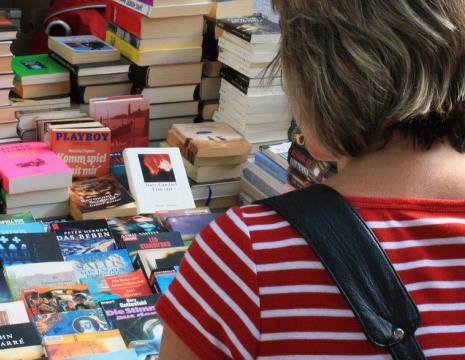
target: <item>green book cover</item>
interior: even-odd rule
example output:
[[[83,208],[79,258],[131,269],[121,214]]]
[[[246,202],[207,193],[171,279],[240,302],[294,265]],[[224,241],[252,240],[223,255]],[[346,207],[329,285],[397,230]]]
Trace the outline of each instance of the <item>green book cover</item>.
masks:
[[[20,82],[25,77],[58,73],[68,73],[69,71],[64,67],[52,59],[49,55],[45,54],[41,54],[37,55],[15,56],[12,62],[13,71],[16,73],[15,80]]]
[[[15,214],[1,214],[0,217],[0,227],[1,225],[14,224],[23,224],[28,223],[35,222],[35,220],[31,213],[17,213]],[[3,188],[2,191],[3,193]]]

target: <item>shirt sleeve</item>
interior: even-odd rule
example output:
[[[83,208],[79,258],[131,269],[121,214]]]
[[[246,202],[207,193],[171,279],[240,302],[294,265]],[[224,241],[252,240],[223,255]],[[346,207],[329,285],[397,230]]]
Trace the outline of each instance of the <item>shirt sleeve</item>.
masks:
[[[188,347],[202,359],[254,359],[258,353],[260,333],[260,308],[256,269],[250,236],[243,220],[240,208],[233,208],[210,224],[197,236],[183,259],[178,274],[166,293],[157,301],[157,311],[165,322]]]

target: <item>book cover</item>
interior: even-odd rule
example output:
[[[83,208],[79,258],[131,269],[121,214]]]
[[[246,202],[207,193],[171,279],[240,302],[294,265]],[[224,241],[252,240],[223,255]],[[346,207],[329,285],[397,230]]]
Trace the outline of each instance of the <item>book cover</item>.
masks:
[[[115,294],[122,298],[134,297],[141,296],[147,296],[152,294],[151,290],[147,283],[146,279],[142,271],[140,269],[133,272],[125,274],[113,275],[104,277],[105,281],[108,285],[112,294]]]
[[[70,189],[70,195],[71,209],[72,211],[74,206],[78,212],[82,214],[91,213],[99,211],[106,211],[108,216],[112,216],[111,211],[116,208],[127,206],[134,204],[134,200],[128,192],[112,175],[73,183]]]
[[[71,221],[51,224],[51,229],[55,234],[64,257],[72,255],[79,254],[110,251],[117,249],[115,241],[111,231],[107,223],[104,219],[97,219],[93,220]]]
[[[113,351],[109,353],[104,353],[91,355],[87,356],[83,356],[68,358],[68,360],[138,360],[137,352],[133,349],[129,349],[127,350]]]
[[[81,35],[77,36],[55,37],[51,37],[54,42],[58,43],[69,51],[77,53],[91,54],[107,52],[113,52],[117,51],[117,50],[97,37],[92,35]]]
[[[22,290],[25,289],[47,287],[59,285],[63,286],[68,285],[73,285],[78,283],[72,264],[68,262],[46,262],[42,263],[20,264],[5,266],[4,269],[5,277],[11,294],[13,299],[19,299]]]
[[[24,323],[28,323],[29,319],[24,303],[21,301],[12,301],[14,302],[0,303],[0,327],[7,325],[10,325]]]
[[[280,29],[279,24],[273,22],[259,15],[258,16],[234,17],[217,20],[217,26],[251,43],[274,43],[279,41],[280,37]]]
[[[62,285],[47,287],[23,289],[21,293],[21,298],[26,306],[28,314],[31,318],[36,315],[92,309],[96,308],[96,303],[90,294],[86,285],[80,284],[75,284],[71,285]]]
[[[177,271],[178,268],[188,248],[187,246],[182,246],[180,247],[176,247],[157,249],[140,251],[138,254],[138,259],[139,259],[146,276],[150,279],[150,285],[154,285],[153,282],[153,273],[157,272],[170,271]]]
[[[155,309],[155,305],[159,295],[152,295],[150,296],[121,299],[105,302],[101,302],[101,307],[103,308],[105,315],[110,323],[121,331],[121,335],[128,347],[134,348],[141,356],[141,350],[145,349],[145,355],[157,355],[159,352],[163,327],[162,321]]]
[[[175,270],[156,272],[152,273],[151,283],[159,294],[164,294],[167,290],[169,286],[174,279],[176,275],[178,269],[176,268]]]
[[[91,294],[107,293],[111,294],[109,286],[105,281],[104,276],[122,274],[128,273],[134,271],[132,263],[126,250],[122,249],[123,250],[116,250],[103,253],[97,253],[73,255],[66,257],[67,261],[71,262],[75,271],[76,275],[80,282],[87,285]]]
[[[15,80],[23,83],[27,83],[28,78],[36,76],[56,74],[63,74],[62,81],[69,80],[69,71],[64,67],[55,61],[47,54],[41,54],[37,55],[14,56],[12,62],[12,68],[15,73]]]
[[[46,336],[74,334],[85,333],[94,333],[109,330],[109,325],[101,308],[96,308],[89,310],[79,310],[67,312],[55,313],[36,315],[33,318],[33,322],[40,336]]]
[[[126,237],[133,234],[150,233],[156,233],[165,231],[164,227],[159,224],[153,217],[149,216],[139,215],[124,217],[113,217],[107,218],[107,222],[110,229],[118,244],[125,246],[122,243]]]
[[[209,208],[205,206],[201,207],[200,207],[188,209],[172,210],[166,211],[157,211],[155,212],[154,217],[159,223],[165,225],[166,223],[166,219],[170,217],[177,216],[186,216],[206,214],[210,214],[211,212]]]
[[[0,271],[0,303],[10,302],[14,300],[13,299],[9,290],[8,287],[3,271]]]
[[[55,129],[52,127],[49,131],[49,141],[50,147],[73,171],[73,178],[84,178],[105,176],[109,174],[111,139],[111,133],[110,129],[105,127],[100,128],[60,129]]]
[[[15,360],[20,359],[29,360],[42,358],[43,352],[42,345],[42,341],[40,337],[37,333],[33,324],[29,322],[19,324],[0,326],[0,358],[7,360]]]
[[[142,96],[138,95],[125,96],[94,99],[90,101],[89,112],[90,116],[104,125],[111,129],[111,152],[120,152],[129,147],[144,147],[148,146],[149,112],[149,101]]]
[[[1,224],[0,227],[0,235],[5,234],[15,234],[36,233],[42,233],[46,232],[44,224],[41,222],[26,222],[28,223]]]
[[[218,214],[202,214],[200,215],[176,216],[170,217],[166,219],[166,227],[171,231],[176,231],[181,233],[183,239],[191,239],[195,237],[199,232],[211,222],[215,220]]]
[[[265,154],[264,152],[258,151],[255,154],[255,164],[279,181],[284,184],[287,183],[287,179],[288,171],[287,166],[285,169],[273,159]]]
[[[0,261],[2,266],[17,264],[34,263],[57,261],[64,261],[61,251],[54,233],[26,233],[24,234],[6,234],[0,235]]]
[[[59,157],[42,142],[26,142],[9,144],[0,146],[0,176],[2,180],[2,185],[9,194],[19,193],[57,188],[62,188],[71,185],[72,171]]]
[[[138,251],[144,250],[165,248],[181,246],[185,246],[181,236],[181,233],[177,232],[161,232],[159,233],[148,233],[134,234],[128,235],[123,238],[124,245],[129,254],[132,259],[134,259]]]
[[[110,174],[112,175],[123,185],[126,190],[129,190],[129,186],[126,173],[122,152],[114,152],[110,153]]]
[[[130,149],[126,149],[123,153],[131,193],[135,197],[138,208],[140,214],[152,214],[158,210],[170,210],[191,208],[195,208],[195,204],[191,192],[179,149],[175,148],[134,148]]]
[[[34,218],[30,212],[26,212],[28,213],[5,214],[0,214],[0,225],[25,224],[26,223],[36,222]]]
[[[44,336],[43,340],[46,353],[49,360],[60,360],[73,357],[97,354],[115,351],[126,350],[126,347],[119,330],[109,330],[100,332],[50,336]]]

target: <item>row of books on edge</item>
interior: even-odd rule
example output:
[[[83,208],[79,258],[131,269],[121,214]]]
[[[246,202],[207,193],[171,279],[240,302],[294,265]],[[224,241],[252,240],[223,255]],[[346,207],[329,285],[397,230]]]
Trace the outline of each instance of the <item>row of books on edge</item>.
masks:
[[[151,216],[138,216],[79,221],[61,219],[45,222],[36,221],[30,213],[0,215],[0,260],[3,268],[0,276],[0,359],[39,359],[45,354],[51,360],[74,358],[78,359],[106,359],[108,355],[113,359],[142,359],[158,355],[163,325],[155,310],[156,301],[172,280],[190,241],[204,226],[216,217],[208,208],[158,212]]]

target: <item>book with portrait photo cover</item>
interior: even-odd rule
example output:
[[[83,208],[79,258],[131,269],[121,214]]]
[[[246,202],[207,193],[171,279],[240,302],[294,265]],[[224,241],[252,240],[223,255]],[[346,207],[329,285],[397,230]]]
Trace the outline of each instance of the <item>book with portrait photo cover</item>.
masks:
[[[99,219],[109,217],[116,217],[137,215],[137,208],[134,200],[124,187],[112,176],[106,176],[98,178],[74,182],[70,189],[70,213],[73,218],[77,220]]]

